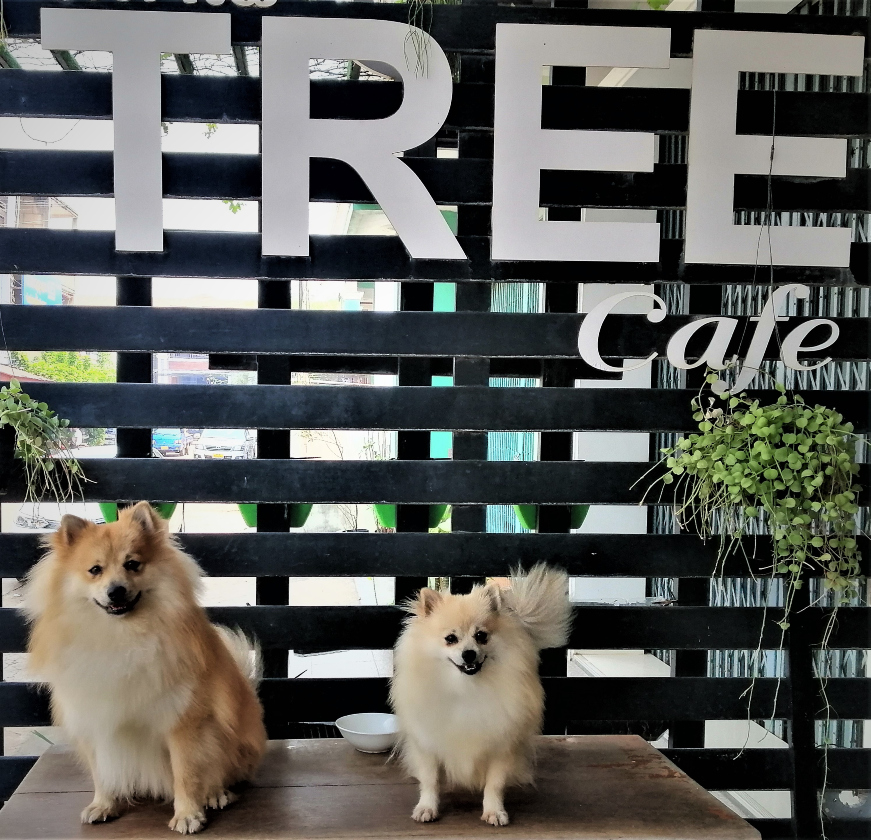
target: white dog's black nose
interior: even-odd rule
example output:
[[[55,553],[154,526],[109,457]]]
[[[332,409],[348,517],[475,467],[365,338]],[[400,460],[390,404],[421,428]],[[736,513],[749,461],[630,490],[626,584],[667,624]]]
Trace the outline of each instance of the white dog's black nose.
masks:
[[[127,598],[127,590],[125,586],[121,585],[112,585],[107,591],[107,596],[111,604],[122,604],[126,602]]]
[[[462,658],[464,662],[468,664],[472,664],[476,661],[477,657],[477,653],[475,650],[467,649],[462,652]]]

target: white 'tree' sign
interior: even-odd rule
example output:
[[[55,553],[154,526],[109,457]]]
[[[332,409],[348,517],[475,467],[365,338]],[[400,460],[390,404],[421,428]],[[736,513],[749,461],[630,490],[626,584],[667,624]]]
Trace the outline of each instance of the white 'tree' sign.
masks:
[[[262,251],[265,256],[308,256],[309,160],[315,156],[346,161],[360,174],[413,258],[463,260],[467,258],[426,188],[396,156],[429,140],[444,123],[452,101],[452,80],[447,58],[438,43],[420,31],[428,53],[428,73],[418,76],[407,58],[409,25],[394,21],[270,16],[262,18]],[[659,227],[657,223],[539,221],[539,175],[543,169],[627,172],[653,170],[655,134],[642,132],[541,129],[541,66],[669,67],[669,28],[514,24],[497,24],[492,225],[493,260],[656,262],[659,258]],[[864,37],[699,30],[695,34],[690,123],[685,262],[755,265],[760,227],[732,224],[733,184],[736,173],[768,174],[771,139],[735,133],[738,73],[742,71],[857,76],[863,72]],[[160,53],[231,53],[229,14],[42,8],[42,44],[47,49],[109,50],[114,54],[113,93],[116,247],[120,251],[163,251],[160,131]],[[309,60],[313,58],[360,59],[392,65],[403,84],[403,103],[392,116],[374,120],[315,119],[310,116]],[[775,227],[770,232],[774,265],[848,267],[851,231],[837,228]],[[772,174],[843,178],[846,173],[847,139],[777,137]],[[257,6],[271,5],[269,0],[249,0]]]

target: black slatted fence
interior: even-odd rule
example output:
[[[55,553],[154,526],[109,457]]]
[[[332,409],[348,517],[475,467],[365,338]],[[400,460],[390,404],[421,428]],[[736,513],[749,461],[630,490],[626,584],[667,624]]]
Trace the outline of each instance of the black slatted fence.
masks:
[[[670,26],[672,57],[692,57],[693,32],[699,28],[862,35],[869,35],[868,18],[826,14],[742,15],[725,12],[637,13],[588,9],[554,0],[553,7],[480,3],[432,7],[431,33],[459,68],[450,115],[436,142],[460,149],[457,159],[438,158],[425,147],[406,159],[437,202],[458,207],[459,237],[469,261],[413,260],[396,237],[314,237],[309,258],[262,257],[259,234],[169,231],[162,253],[117,253],[112,232],[0,228],[0,273],[117,276],[117,308],[0,306],[8,350],[118,351],[117,384],[37,383],[27,388],[77,427],[118,427],[119,459],[87,461],[86,499],[259,503],[259,532],[222,535],[187,533],[180,538],[210,575],[258,577],[256,606],[211,609],[216,620],[238,625],[259,637],[268,657],[262,697],[272,737],[295,733],[299,723],[331,721],[353,702],[361,709],[386,708],[386,679],[289,679],[287,650],[390,649],[401,622],[397,607],[287,607],[288,578],[308,576],[395,576],[398,598],[435,576],[450,576],[457,592],[473,578],[505,574],[511,565],[542,560],[562,565],[574,576],[673,578],[686,582],[673,605],[579,607],[570,645],[585,649],[666,649],[690,654],[671,678],[569,678],[563,651],[543,662],[550,732],[628,731],[669,721],[675,734],[667,755],[709,790],[791,790],[793,818],[756,821],[764,837],[818,837],[815,797],[824,776],[822,752],[807,735],[822,707],[808,642],[819,637],[828,612],[816,605],[795,616],[787,641],[791,670],[783,680],[757,680],[749,716],[786,720],[789,749],[705,749],[698,722],[747,718],[746,678],[705,676],[705,651],[756,648],[763,619],[761,607],[708,607],[705,583],[715,566],[716,546],[689,535],[568,533],[570,504],[637,504],[647,463],[572,461],[572,431],[677,432],[690,427],[689,389],[594,390],[575,387],[577,379],[599,376],[577,357],[577,282],[693,284],[693,289],[754,282],[753,266],[683,265],[681,239],[663,239],[657,264],[491,262],[489,234],[492,158],[494,33],[496,22]],[[542,128],[643,130],[678,136],[688,131],[689,90],[584,87],[581,77],[544,88]],[[540,199],[553,218],[571,219],[581,207],[625,207],[677,212],[686,206],[686,164],[660,163],[649,173],[544,172]],[[0,72],[0,116],[111,119],[111,74],[4,70]],[[112,196],[111,152],[0,150],[0,195]],[[259,78],[193,75],[163,76],[163,120],[257,124],[261,118]],[[258,201],[262,190],[259,155],[163,154],[164,196]],[[778,134],[870,138],[868,93],[790,90],[777,94],[776,126]],[[282,0],[267,10],[158,1],[146,9],[231,14],[234,46],[258,46],[262,15],[332,16],[408,20],[405,5]],[[148,458],[152,427],[258,428],[260,457],[252,462],[174,461]],[[401,311],[394,313],[290,311],[290,279],[402,280]],[[871,214],[870,170],[856,167],[843,179],[775,178],[771,199],[775,212]],[[369,429],[399,431],[399,459],[394,461],[302,461],[289,459],[289,429]],[[151,277],[255,278],[260,281],[259,310],[185,310],[151,307]],[[288,533],[285,503],[397,503],[397,533]],[[393,113],[402,99],[401,84],[313,81],[312,117],[373,118]],[[210,353],[214,364],[258,370],[258,385],[221,388],[150,384],[151,353]],[[602,335],[602,355],[616,359],[661,352],[673,330],[717,306],[694,315],[673,314],[657,325],[637,316],[611,317]],[[869,243],[857,233],[847,269],[774,268],[773,281],[858,288],[869,285]],[[316,159],[311,166],[312,201],[364,203],[374,199],[360,177],[344,163]],[[0,681],[0,726],[40,726],[48,722],[47,698],[26,684]],[[490,312],[490,284],[514,279],[546,284],[542,314]],[[485,534],[484,504],[541,503],[540,534]],[[38,38],[40,7],[117,8],[114,2],[6,0],[2,12],[12,37]],[[833,789],[871,789],[871,748],[830,750],[827,783]],[[398,388],[320,388],[289,384],[294,370],[398,374]],[[542,432],[539,462],[486,461],[486,431]],[[837,719],[871,718],[868,678],[829,679],[827,693]],[[770,90],[742,90],[738,97],[738,133],[770,134],[774,99]],[[869,318],[844,317],[838,342],[828,351],[839,362],[867,363],[871,354]],[[20,578],[40,552],[35,535],[0,533],[0,577]],[[805,398],[834,406],[867,433],[871,419],[868,390],[808,391]],[[842,609],[831,647],[859,651],[871,643],[868,608]],[[735,210],[764,211],[768,202],[766,177],[739,175],[735,181]],[[0,651],[23,651],[26,630],[16,612],[0,609]],[[455,504],[454,534],[428,534],[420,504]],[[457,313],[433,312],[431,281],[458,282]],[[0,791],[7,793],[31,764],[27,757],[0,757]],[[454,460],[430,461],[428,431],[455,432]],[[764,574],[771,543],[765,536],[745,539],[751,568]],[[829,826],[829,837],[868,837],[869,820],[838,821]],[[542,388],[488,388],[489,376],[537,377]],[[6,503],[23,499],[22,477],[12,469],[2,476]],[[780,637],[770,609],[762,646],[775,649]],[[454,388],[431,388],[432,375],[455,375]],[[730,559],[725,574],[747,576],[744,558]]]

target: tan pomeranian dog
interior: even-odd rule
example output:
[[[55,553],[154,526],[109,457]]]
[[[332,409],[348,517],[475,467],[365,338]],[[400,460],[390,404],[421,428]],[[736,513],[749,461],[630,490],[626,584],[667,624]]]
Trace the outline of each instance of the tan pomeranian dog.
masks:
[[[495,826],[507,825],[510,820],[503,804],[505,786],[532,782],[535,738],[541,731],[545,698],[538,672],[539,650],[566,645],[571,623],[567,573],[538,564],[526,576],[517,571],[511,580],[511,589],[504,591],[493,585],[476,587],[467,595],[444,594],[426,588],[406,607],[411,614],[396,645],[390,699],[399,724],[398,750],[408,772],[419,781],[420,797],[411,817],[423,823],[438,819],[441,784],[483,792],[483,820]]]
[[[174,815],[168,826],[183,835],[198,832],[206,825],[206,808],[222,808],[236,799],[229,786],[250,778],[262,757],[267,739],[254,686],[259,678],[259,657],[243,634],[212,625],[197,600],[201,576],[199,565],[177,547],[165,524],[146,501],[135,506],[121,511],[117,522],[99,526],[75,516],[65,515],[57,532],[46,539],[50,552],[30,571],[24,592],[24,612],[32,624],[29,645],[31,671],[51,689],[52,719],[65,730],[93,776],[95,799],[81,814],[82,823],[96,823],[118,817],[126,803],[143,797],[174,801]]]

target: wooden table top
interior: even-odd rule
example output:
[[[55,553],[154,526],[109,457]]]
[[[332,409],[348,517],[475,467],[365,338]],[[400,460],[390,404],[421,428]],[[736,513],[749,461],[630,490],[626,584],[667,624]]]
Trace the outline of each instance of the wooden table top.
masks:
[[[273,741],[253,785],[243,792],[239,802],[222,812],[212,812],[203,840],[279,840],[321,840],[371,838],[524,838],[534,840],[758,840],[759,833],[684,774],[641,738],[636,736],[541,737],[536,788],[510,790],[505,800],[512,824],[498,828],[480,822],[481,796],[464,793],[444,793],[442,818],[434,824],[417,824],[409,817],[417,798],[417,787],[387,755],[362,755],[341,739]],[[175,834],[166,827],[172,813],[170,804],[147,804],[131,807],[124,817],[107,824],[82,826],[78,814],[91,801],[91,780],[67,749],[54,747],[42,756],[0,813],[0,838],[7,840],[70,840],[83,837],[92,840],[170,840]]]

